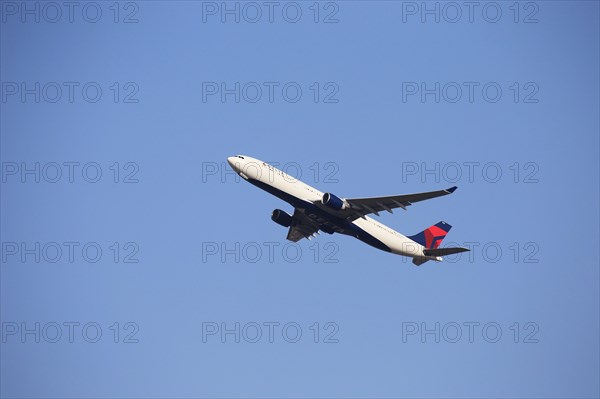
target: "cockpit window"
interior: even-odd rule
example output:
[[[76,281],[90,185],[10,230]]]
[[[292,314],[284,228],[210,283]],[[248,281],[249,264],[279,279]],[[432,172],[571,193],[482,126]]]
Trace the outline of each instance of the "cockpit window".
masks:
[[[240,155],[236,156],[241,159],[244,159],[244,157]]]

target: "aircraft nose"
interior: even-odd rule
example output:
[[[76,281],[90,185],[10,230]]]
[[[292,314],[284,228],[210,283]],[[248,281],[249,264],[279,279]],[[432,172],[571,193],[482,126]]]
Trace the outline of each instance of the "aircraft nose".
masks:
[[[227,161],[231,167],[235,172],[239,172],[240,166],[240,159],[235,156],[232,156],[227,158]]]

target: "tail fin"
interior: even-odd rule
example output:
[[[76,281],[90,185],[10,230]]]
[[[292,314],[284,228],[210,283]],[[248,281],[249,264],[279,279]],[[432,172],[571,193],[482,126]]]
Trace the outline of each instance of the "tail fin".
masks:
[[[442,241],[450,230],[452,226],[445,222],[442,221],[413,236],[409,236],[410,239],[420,244],[428,249],[434,249],[438,248]]]
[[[442,260],[441,256],[449,255],[469,251],[469,249],[460,247],[442,248],[438,248],[442,241],[450,230],[452,226],[447,223],[442,221],[413,236],[409,236],[409,238],[425,247],[423,254],[428,257],[436,257],[438,261]],[[419,266],[429,260],[429,259],[422,257],[417,257],[413,258],[413,264]]]

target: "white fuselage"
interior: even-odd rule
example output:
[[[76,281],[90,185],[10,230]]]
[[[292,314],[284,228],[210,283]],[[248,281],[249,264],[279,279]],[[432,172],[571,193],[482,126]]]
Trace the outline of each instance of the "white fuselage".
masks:
[[[321,203],[324,193],[313,187],[260,160],[243,155],[243,158],[237,157],[231,157],[227,159],[231,166],[241,177],[283,199],[298,208],[303,207],[297,205],[303,203],[312,204],[324,212],[335,216],[335,211]],[[438,258],[425,256],[423,252],[423,246],[389,227],[365,215],[365,218],[358,218],[349,222],[359,229],[354,228],[342,233],[354,236],[369,244],[382,249],[379,245],[375,245],[367,240],[363,239],[362,231],[382,244],[393,253],[406,256],[439,260]]]

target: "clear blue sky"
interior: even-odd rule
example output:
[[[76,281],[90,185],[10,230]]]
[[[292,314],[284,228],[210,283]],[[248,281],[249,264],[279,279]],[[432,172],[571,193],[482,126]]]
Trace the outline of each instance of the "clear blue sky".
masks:
[[[222,2],[150,1],[123,3],[99,2],[70,9],[2,1],[1,44],[1,292],[0,395],[10,397],[599,397],[599,7],[596,1],[498,3],[469,10],[462,2],[460,12],[439,3],[439,17],[422,12],[422,2],[356,1],[320,3],[318,16],[313,2],[275,3],[270,23],[268,7],[239,3],[240,22],[222,10]],[[343,197],[401,194],[458,186],[454,195],[422,203],[379,219],[401,232],[411,235],[443,219],[454,226],[446,241],[476,244],[472,255],[442,263],[429,262],[419,267],[348,237],[327,235],[286,248],[285,229],[269,221],[273,208],[291,211],[290,206],[231,175],[223,166],[227,157],[238,153],[298,168],[305,182]],[[235,329],[238,322],[240,331],[220,337],[221,328]],[[257,325],[263,334],[253,343]],[[303,336],[291,342],[299,326]],[[269,324],[275,331],[269,343]]]

